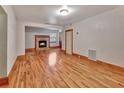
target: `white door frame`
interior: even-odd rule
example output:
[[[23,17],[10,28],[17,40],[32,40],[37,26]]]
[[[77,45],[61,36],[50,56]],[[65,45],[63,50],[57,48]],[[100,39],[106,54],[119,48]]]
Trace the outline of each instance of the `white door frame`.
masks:
[[[73,29],[67,29],[69,30],[65,30],[65,54],[67,50],[66,44],[67,42],[67,32],[72,31],[72,41],[71,39],[72,42],[72,46],[71,44],[72,49],[71,47],[72,51],[71,49],[73,55]]]

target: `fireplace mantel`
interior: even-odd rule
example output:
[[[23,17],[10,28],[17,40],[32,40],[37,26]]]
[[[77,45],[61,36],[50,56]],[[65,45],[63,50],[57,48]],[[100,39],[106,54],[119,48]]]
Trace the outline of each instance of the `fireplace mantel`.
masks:
[[[50,36],[48,35],[35,35],[35,49],[39,49],[48,48],[50,47]],[[46,41],[47,42],[46,45],[47,43],[46,47],[40,47],[39,45],[39,41]]]

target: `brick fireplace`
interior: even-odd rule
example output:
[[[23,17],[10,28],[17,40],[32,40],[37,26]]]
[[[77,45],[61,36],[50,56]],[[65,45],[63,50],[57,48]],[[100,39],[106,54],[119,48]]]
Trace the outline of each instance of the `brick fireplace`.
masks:
[[[50,39],[49,35],[35,35],[35,49],[38,49],[49,48],[50,44]]]

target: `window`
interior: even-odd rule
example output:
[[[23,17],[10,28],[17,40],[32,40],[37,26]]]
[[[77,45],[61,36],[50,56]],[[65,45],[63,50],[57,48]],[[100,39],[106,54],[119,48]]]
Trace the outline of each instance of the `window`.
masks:
[[[57,41],[57,33],[50,33],[50,42],[52,43],[56,43]]]

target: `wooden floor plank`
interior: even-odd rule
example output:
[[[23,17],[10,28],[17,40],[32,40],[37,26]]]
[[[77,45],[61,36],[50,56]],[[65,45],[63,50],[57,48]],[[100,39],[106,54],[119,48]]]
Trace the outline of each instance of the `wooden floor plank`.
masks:
[[[124,87],[124,74],[120,71],[117,69],[113,67],[109,67],[108,65],[100,64],[81,58],[80,59],[77,57],[73,55],[69,55],[64,53],[59,49],[48,49],[44,50],[30,51],[26,52],[26,56],[20,57],[18,57],[16,62],[11,73],[9,81],[9,85],[0,86],[3,87],[11,87],[15,88],[19,87],[22,88],[47,88],[83,88],[87,87],[92,88],[116,88],[114,87],[120,88]]]

